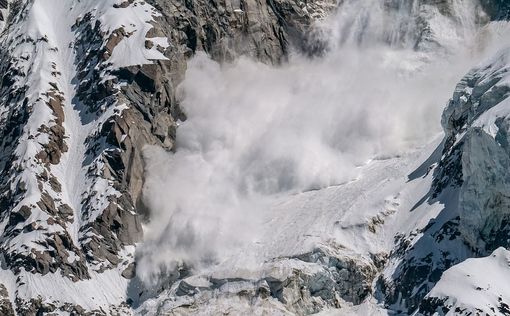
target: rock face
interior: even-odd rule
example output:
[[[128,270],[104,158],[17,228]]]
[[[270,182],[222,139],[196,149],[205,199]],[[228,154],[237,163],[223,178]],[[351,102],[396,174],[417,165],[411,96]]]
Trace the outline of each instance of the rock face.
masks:
[[[247,55],[268,63],[278,63],[284,60],[292,46],[307,51],[307,33],[312,22],[324,16],[337,6],[334,0],[305,2],[293,1],[226,0],[209,2],[201,0],[195,1],[161,1],[153,0],[149,1],[163,14],[157,20],[158,25],[151,34],[169,38],[172,48],[167,56],[175,66],[174,75],[177,82],[184,72],[186,57],[192,56],[196,51],[204,51],[217,61],[231,60],[239,55]]]
[[[220,63],[244,55],[274,65],[284,62],[293,50],[306,55],[319,55],[328,47],[326,43],[308,36],[312,24],[337,8],[336,0],[171,0],[80,1],[62,0],[0,0],[0,153],[0,262],[0,315],[36,315],[64,312],[79,315],[129,314],[133,300],[125,290],[136,281],[135,245],[143,239],[142,222],[150,217],[150,211],[143,205],[142,189],[144,182],[143,147],[155,145],[174,152],[177,124],[187,118],[176,97],[176,88],[183,79],[188,59],[198,52],[204,52]],[[510,215],[508,122],[505,101],[510,91],[507,81],[508,52],[488,65],[474,70],[461,81],[443,117],[446,139],[428,201],[444,201],[447,209],[426,227],[409,235],[396,236],[397,246],[389,257],[395,273],[386,273],[379,279],[377,288],[388,306],[396,304],[409,313],[418,309],[425,313],[441,307],[442,299],[427,295],[446,269],[469,257],[487,255],[500,246],[508,247]],[[140,307],[142,312],[168,312],[190,314],[203,311],[207,303],[221,300],[242,302],[240,313],[248,313],[255,302],[267,313],[296,314],[314,313],[326,309],[361,303],[375,293],[372,284],[384,261],[340,253],[330,248],[318,248],[312,252],[267,263],[261,276],[234,279],[215,275],[189,277],[185,270]],[[461,15],[450,19],[456,2],[423,0],[412,3],[394,0],[385,2],[385,12],[412,13],[386,41],[397,46],[408,40],[403,46],[425,51],[445,43],[438,42],[427,14],[438,11],[440,19],[461,20]],[[477,23],[507,18],[509,9],[506,1],[482,0],[487,15],[479,14]],[[373,225],[382,223],[374,218]]]
[[[453,98],[443,114],[443,124],[447,138],[447,145],[445,149],[445,161],[456,160],[460,165],[458,172],[459,181],[455,184],[460,187],[459,195],[460,221],[461,235],[470,246],[482,253],[491,252],[500,246],[508,247],[507,240],[498,236],[507,232],[509,196],[508,185],[509,178],[508,167],[510,162],[509,158],[508,135],[508,121],[502,112],[497,112],[498,107],[504,111],[510,91],[505,79],[508,75],[508,53],[498,56],[499,60],[484,67],[472,70],[462,81],[457,88]]]
[[[2,155],[0,162],[0,193],[3,265],[19,277],[16,284],[23,286],[23,276],[29,273],[43,276],[59,274],[72,281],[87,280],[94,274],[120,269],[124,278],[133,278],[133,244],[142,240],[142,222],[149,214],[142,202],[143,170],[142,151],[145,145],[156,145],[173,151],[177,122],[186,119],[176,99],[175,88],[183,78],[187,60],[198,51],[205,51],[218,61],[230,60],[240,55],[248,55],[267,63],[279,63],[285,60],[292,44],[303,50],[308,49],[304,40],[311,24],[336,7],[335,2],[263,1],[254,0],[209,2],[205,1],[105,1],[100,4],[66,1],[50,4],[40,0],[0,1],[1,21],[6,23],[0,53],[2,76],[0,92],[0,148]],[[19,292],[15,307],[19,312],[38,313],[46,309],[45,303],[24,296]],[[56,303],[51,312],[64,307]],[[64,18],[54,20],[56,12]]]
[[[450,302],[447,309],[445,303],[450,297],[429,296],[426,300],[422,300],[442,277],[443,272],[468,258],[488,256],[499,247],[508,248],[509,220],[509,165],[508,120],[510,87],[507,80],[508,76],[509,53],[507,48],[480,66],[473,69],[461,80],[442,116],[442,125],[445,132],[445,139],[441,148],[442,154],[435,169],[433,185],[427,197],[427,203],[432,204],[438,202],[444,204],[444,208],[439,215],[432,219],[426,227],[407,236],[400,236],[397,240],[397,248],[391,253],[392,261],[399,262],[395,268],[393,275],[385,275],[379,280],[382,291],[386,293],[386,301],[387,305],[396,304],[409,313],[419,309],[421,313],[428,315],[445,308],[443,313],[456,311]],[[463,313],[475,312],[474,307],[461,309]],[[467,302],[458,301],[459,306]]]
[[[503,0],[480,0],[481,4],[489,15],[494,19],[497,20],[508,20],[510,16],[510,5],[507,1]]]
[[[446,203],[455,205],[458,216],[450,224],[448,235],[460,240],[465,251],[462,255],[453,256],[450,263],[436,273],[441,273],[452,265],[469,257],[500,257],[505,262],[506,250],[509,246],[509,193],[508,189],[510,176],[509,169],[509,144],[507,140],[509,129],[508,116],[510,112],[509,100],[510,90],[507,79],[508,75],[509,51],[507,49],[479,67],[472,70],[458,85],[452,99],[444,112],[442,121],[446,136],[444,154],[440,166],[450,170],[447,177],[447,171],[440,169],[436,178],[436,192],[451,190],[457,192],[456,197]],[[455,311],[456,314],[467,314],[480,311],[481,306],[474,306],[462,295],[463,291],[458,291],[459,298],[453,304],[451,300],[456,294],[448,291],[436,291],[431,292],[419,308],[425,314],[431,314],[440,309]],[[490,312],[507,314],[506,299],[500,296]],[[474,286],[479,288],[486,283],[496,282],[498,280],[485,280],[479,274]],[[467,261],[450,269],[455,271],[469,265]],[[482,262],[490,259],[470,259],[469,262]],[[491,290],[486,295],[500,295]],[[445,278],[451,277],[453,272],[448,272]],[[439,284],[439,288],[443,287],[446,280]]]
[[[9,294],[6,287],[2,284],[0,284],[0,313],[3,315],[10,316],[15,315],[13,307],[11,302],[9,298]]]

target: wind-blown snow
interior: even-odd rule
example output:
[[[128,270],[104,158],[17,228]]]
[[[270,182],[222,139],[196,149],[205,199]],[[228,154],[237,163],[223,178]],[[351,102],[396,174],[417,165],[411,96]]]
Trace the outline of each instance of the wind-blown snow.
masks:
[[[456,83],[472,64],[476,40],[474,27],[475,9],[471,2],[455,2],[460,16],[449,20],[432,7],[425,13],[433,16],[431,23],[438,34],[420,50],[416,50],[413,42],[416,25],[411,25],[405,9],[388,22],[379,1],[346,1],[338,16],[316,33],[329,37],[331,50],[324,58],[313,60],[294,55],[288,64],[280,67],[271,67],[246,59],[240,59],[232,64],[220,65],[199,54],[190,61],[186,77],[181,87],[181,103],[189,118],[179,126],[177,137],[177,153],[168,154],[153,148],[147,150],[147,178],[144,194],[152,213],[151,223],[146,227],[146,241],[141,249],[138,273],[147,282],[158,276],[160,266],[172,268],[183,261],[200,269],[251,248],[244,245],[262,244],[261,248],[280,249],[280,245],[294,245],[294,241],[318,243],[332,237],[327,233],[334,220],[334,208],[343,209],[339,200],[353,200],[356,194],[367,194],[362,190],[330,200],[313,199],[314,203],[293,205],[294,195],[304,191],[321,189],[349,182],[363,180],[358,167],[373,159],[382,159],[402,154],[420,143],[426,143],[440,132],[438,118]],[[292,223],[301,221],[317,228],[308,240],[298,237],[302,231],[284,221],[275,221],[282,213]],[[264,259],[256,246],[252,246],[252,253],[242,253],[244,257]],[[355,209],[339,221],[341,226],[357,217]],[[276,238],[278,225],[289,225],[282,239]],[[278,240],[270,245],[259,241],[272,238]],[[362,21],[342,20],[346,14]],[[389,205],[393,196],[386,196]],[[442,48],[433,51],[434,44]]]
[[[504,97],[510,87],[510,76],[508,72],[510,69],[510,42],[505,34],[510,33],[510,24],[506,22],[500,22],[491,25],[491,29],[501,40],[495,48],[500,48],[495,55],[483,60],[474,70],[482,76],[481,86],[488,84],[492,81],[497,80],[497,82],[486,94],[499,102],[494,106],[487,110],[483,108],[486,104],[490,104],[492,100],[485,98],[483,104],[478,104],[475,108],[476,112],[484,111],[480,116],[476,118],[472,124],[477,127],[481,127],[487,134],[496,137],[499,129],[496,123],[497,118],[506,118],[510,116],[510,100]]]
[[[220,65],[201,53],[190,61],[186,78],[180,88],[180,101],[188,117],[178,130],[177,153],[170,154],[156,148],[146,149],[147,177],[144,195],[153,217],[146,227],[146,242],[140,249],[137,272],[143,281],[154,282],[161,270],[172,269],[183,262],[193,267],[196,274],[253,279],[268,274],[269,259],[304,253],[318,246],[338,245],[345,254],[368,260],[370,255],[392,250],[394,234],[421,228],[444,207],[440,203],[412,208],[431,188],[432,175],[424,170],[416,179],[407,177],[418,169],[438,144],[440,113],[456,83],[478,57],[482,46],[492,46],[477,40],[475,22],[481,18],[474,1],[454,0],[454,18],[445,17],[433,6],[416,7],[416,1],[400,1],[401,9],[388,15],[380,0],[347,0],[339,14],[321,25],[317,33],[329,40],[329,51],[324,58],[311,60],[295,54],[285,66],[273,67],[243,58],[231,64]],[[35,204],[41,197],[34,176],[41,171],[29,161],[49,141],[48,136],[37,132],[42,124],[53,125],[55,118],[45,103],[50,83],[55,81],[64,98],[64,124],[68,150],[52,171],[64,186],[62,192],[51,197],[73,206],[75,221],[66,227],[76,245],[85,232],[80,237],[82,196],[93,196],[94,190],[104,194],[90,203],[95,211],[86,219],[92,221],[106,205],[108,196],[119,194],[106,179],[89,180],[84,164],[86,138],[111,116],[121,114],[126,105],[114,104],[89,123],[82,120],[83,105],[74,101],[76,68],[72,26],[86,12],[92,12],[106,36],[122,27],[128,35],[113,49],[108,70],[165,59],[160,50],[170,45],[165,38],[150,38],[155,47],[146,50],[145,41],[156,11],[148,3],[136,0],[126,8],[114,8],[120,1],[95,1],[35,0],[28,19],[11,35],[42,39],[35,45],[15,41],[13,54],[21,59],[19,67],[28,75],[14,85],[30,87],[27,94],[34,108],[16,153],[25,170],[21,178],[27,185],[26,199],[21,204]],[[23,271],[17,278],[8,270],[0,270],[0,275],[14,301],[14,296],[80,304],[88,310],[105,308],[125,302],[127,282],[117,269],[91,275],[91,279],[75,283],[57,274],[35,275]],[[510,297],[497,275],[507,275],[503,268],[509,257],[506,251],[499,249],[489,258],[469,260],[450,269],[430,294],[469,304],[479,291],[473,286],[486,283],[497,290],[483,297],[482,302],[496,306],[496,293]],[[506,100],[478,118],[476,123],[494,137],[497,132],[495,118],[510,115]],[[416,43],[416,14],[430,23],[431,38]],[[289,260],[274,273],[291,273],[292,269],[317,270],[318,265]],[[386,314],[373,302],[346,310],[345,314]],[[38,230],[11,241],[12,248],[45,238]],[[498,272],[485,279],[476,273],[484,265]],[[46,216],[43,212],[33,213],[29,221],[45,222]],[[501,63],[508,64],[508,51],[500,55]],[[498,30],[488,28],[482,33],[484,38]],[[466,272],[475,277],[457,282]],[[51,224],[46,232],[63,229]],[[217,304],[236,305],[235,299]],[[51,74],[55,69],[62,73],[57,79]],[[270,305],[267,310],[274,312],[280,307]],[[71,253],[69,262],[80,259]],[[509,84],[506,76],[499,85]],[[130,247],[121,257],[133,252]],[[102,162],[94,161],[100,171]]]

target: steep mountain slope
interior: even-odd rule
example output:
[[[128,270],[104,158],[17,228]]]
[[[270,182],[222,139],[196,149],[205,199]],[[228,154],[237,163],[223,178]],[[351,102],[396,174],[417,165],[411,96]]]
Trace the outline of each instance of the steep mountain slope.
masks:
[[[452,168],[447,179],[443,170],[439,169],[436,179],[436,192],[443,190],[452,190],[458,193],[458,199],[448,202],[457,204],[457,217],[444,225],[449,225],[450,234],[461,240],[470,257],[488,257],[479,259],[472,259],[452,267],[428,295],[426,309],[441,308],[455,314],[466,314],[480,310],[490,314],[508,314],[508,299],[504,294],[505,288],[498,288],[498,273],[503,280],[508,266],[505,248],[508,248],[508,167],[508,144],[506,140],[508,129],[508,97],[510,92],[507,79],[508,65],[508,47],[474,69],[458,85],[454,95],[443,115],[443,124],[447,138],[444,155],[438,168]],[[455,274],[459,281],[472,284],[459,292],[444,291],[445,286]],[[482,291],[476,305],[469,301],[469,290]],[[463,260],[466,257],[452,257],[450,265]],[[475,267],[479,264],[487,263],[487,268],[480,270]],[[458,274],[459,270],[469,276],[465,280]],[[491,272],[495,276],[487,275],[483,271]],[[451,303],[442,305],[448,299]],[[475,280],[470,280],[472,272]],[[490,303],[486,298],[490,300],[491,296],[494,300]]]
[[[440,211],[441,205],[409,211],[415,202],[426,194],[432,182],[432,173],[408,182],[407,174],[425,172],[420,165],[431,153],[437,145],[437,141],[426,147],[398,157],[371,162],[359,170],[359,179],[349,183],[318,190],[310,191],[276,199],[264,219],[263,237],[221,260],[218,265],[202,271],[200,275],[187,277],[153,299],[148,300],[137,310],[141,314],[156,315],[170,311],[179,314],[220,314],[224,309],[233,314],[262,314],[266,313],[278,315],[315,313],[325,309],[340,308],[337,314],[341,315],[354,305],[360,304],[373,295],[372,285],[387,259],[387,255],[393,247],[394,236],[426,225],[429,218]]]
[[[133,272],[133,244],[142,238],[141,218],[145,213],[140,197],[143,180],[142,148],[147,143],[171,149],[175,135],[175,120],[183,116],[174,97],[174,87],[181,80],[186,64],[186,57],[198,50],[214,50],[219,58],[236,54],[236,48],[226,42],[245,39],[253,45],[249,52],[274,63],[282,59],[291,39],[303,32],[313,19],[328,10],[327,5],[304,8],[282,2],[271,6],[254,1],[241,1],[244,11],[229,2],[211,8],[206,3],[155,2],[151,4],[139,1],[34,1],[1,2],[6,18],[2,37],[1,142],[2,150],[1,169],[2,241],[2,282],[6,288],[4,297],[8,297],[19,314],[31,314],[40,311],[64,310],[80,313],[84,310],[102,310],[108,314],[109,306],[125,305],[127,283]],[[281,13],[301,16],[290,29]]]
[[[508,294],[502,279],[507,272],[508,198],[508,46],[508,6],[505,1],[349,0],[340,1],[250,0],[233,1],[87,0],[0,0],[0,66],[2,77],[0,92],[0,252],[0,315],[38,315],[48,313],[67,315],[254,314],[284,315],[317,313],[346,314],[452,314],[482,312],[495,315],[508,313]],[[444,141],[428,120],[439,123],[438,111],[460,77],[488,54],[492,55],[462,78],[443,114]],[[494,268],[498,274],[486,276],[478,271],[483,264]]]
[[[406,74],[411,81],[422,74],[445,78],[445,72],[426,72],[439,58],[447,61],[439,66],[454,71],[453,60],[468,58],[467,70],[485,54],[458,55],[458,51],[485,48],[489,58],[463,78],[443,115],[444,141],[433,143],[425,150],[406,147],[401,157],[372,162],[357,170],[355,178],[338,186],[323,188],[312,180],[312,191],[289,195],[288,188],[302,191],[300,161],[278,153],[278,145],[294,154],[308,158],[307,147],[293,151],[292,133],[297,133],[306,144],[310,135],[302,131],[310,125],[322,132],[321,127],[308,122],[297,129],[282,127],[274,129],[273,124],[287,125],[269,108],[261,107],[263,113],[273,113],[258,122],[258,113],[250,109],[247,122],[230,104],[243,104],[235,89],[236,73],[219,76],[201,60],[197,61],[199,74],[207,73],[221,82],[229,81],[229,89],[204,87],[206,98],[191,92],[196,87],[191,82],[183,86],[193,102],[182,104],[190,113],[180,130],[182,151],[164,162],[182,169],[189,169],[188,161],[205,175],[205,183],[223,187],[222,176],[235,183],[240,180],[240,194],[227,185],[227,191],[215,190],[201,205],[203,183],[201,178],[182,181],[180,177],[154,182],[170,188],[193,187],[201,194],[185,189],[167,199],[152,196],[153,208],[163,209],[166,216],[155,217],[158,223],[171,219],[168,225],[149,225],[149,254],[143,252],[139,262],[142,273],[150,262],[179,272],[168,280],[156,275],[158,287],[169,288],[144,302],[138,311],[144,313],[217,314],[223,311],[234,313],[304,314],[339,308],[331,313],[427,314],[455,312],[455,288],[447,292],[453,300],[435,298],[433,289],[445,270],[468,258],[487,255],[495,249],[485,243],[472,245],[473,240],[503,240],[505,205],[506,154],[496,155],[498,145],[489,150],[486,142],[476,142],[464,147],[463,139],[469,139],[470,121],[507,97],[503,78],[507,61],[500,56],[494,59],[491,55],[507,45],[505,37],[508,33],[507,23],[491,24],[476,31],[488,19],[474,2],[440,2],[437,7],[419,3],[395,5],[396,11],[369,1],[363,3],[346,1],[340,8],[337,23],[325,31],[339,30],[329,48],[340,47],[340,57],[350,56],[341,47],[353,45],[364,48],[375,43],[390,46],[390,55],[377,55],[358,49],[362,63],[369,64],[367,57],[380,58],[383,70]],[[292,122],[293,116],[311,121],[323,111],[349,126],[358,148],[364,145],[349,117],[343,117],[323,106],[329,102],[317,96],[312,88],[294,81],[307,91],[289,102],[299,109],[299,97],[315,96],[322,103],[313,105],[316,112],[309,118],[284,106],[288,101],[266,85],[264,93],[281,103],[286,119]],[[224,217],[251,230],[229,209],[233,206],[223,200],[216,206],[215,196],[235,196],[234,208],[251,210],[240,216],[271,209],[260,220],[264,227],[255,233],[255,240],[244,241],[246,232],[229,226]],[[337,105],[344,110],[352,106],[341,87],[347,83],[337,79],[315,63],[322,72],[316,82],[324,95],[343,98]],[[361,80],[376,97],[372,100],[355,95],[356,106],[368,101],[397,117],[398,107],[385,108],[385,101],[405,102],[405,92],[400,91],[394,100],[379,92],[368,78],[361,76]],[[251,139],[252,130],[249,121],[257,122],[254,126],[277,135],[282,132],[290,146],[262,137],[263,145],[274,152],[258,152],[259,144]],[[244,146],[257,148],[255,157],[270,162],[261,166],[272,171],[264,174],[254,163],[236,160],[238,138]],[[262,193],[271,193],[269,205],[259,205],[266,195],[253,194],[245,201],[245,187],[252,185],[257,194],[262,183]],[[346,68],[325,57],[326,65],[347,71],[355,87],[359,79]],[[221,117],[213,116],[199,103],[212,101]],[[373,137],[370,115],[364,113],[363,131]],[[220,120],[228,127],[226,131],[212,124],[200,131],[204,121]],[[272,101],[241,93],[255,109],[260,99],[268,103]],[[319,169],[327,159],[307,160],[309,169]],[[235,66],[246,70],[244,78],[249,82],[256,82],[248,67],[240,63]],[[226,234],[227,240],[218,242],[212,233],[206,232],[211,225],[220,235]],[[339,137],[334,124],[322,119],[325,130]],[[417,99],[423,86],[412,85],[405,86]],[[273,166],[271,159],[285,162],[284,173]],[[229,169],[238,163],[247,167],[236,180],[236,168]],[[337,161],[347,164],[343,159],[348,149],[342,148],[336,155]],[[379,78],[378,67],[370,63],[371,77]],[[440,94],[442,90],[427,83],[430,93]],[[303,67],[308,75],[316,79],[314,68]],[[234,129],[236,135],[245,132],[251,137],[230,136],[229,129]],[[504,111],[488,120],[501,120],[507,116]],[[331,93],[327,80],[332,80],[338,95]],[[163,260],[155,250],[157,246],[165,249]],[[413,99],[415,110],[419,114],[421,101]],[[363,72],[364,68],[351,59],[356,71]],[[256,173],[253,183],[248,180],[254,165]],[[485,302],[458,302],[472,307]],[[229,110],[234,111],[237,122],[231,122]],[[405,85],[389,75],[386,80],[395,80],[400,88]],[[188,80],[197,80],[198,76],[190,71]],[[333,176],[337,170],[327,167],[328,176]],[[179,175],[170,168],[162,174]],[[192,203],[181,197],[192,193]],[[473,47],[458,45],[473,40]],[[157,163],[156,173],[162,172],[162,163]],[[266,80],[286,90],[266,75]],[[311,147],[322,155],[327,154],[318,147]],[[295,78],[296,73],[290,66],[290,77]],[[477,310],[464,308],[466,315]],[[191,271],[185,265],[190,263],[195,265]],[[387,15],[395,22],[386,24]],[[315,174],[305,173],[310,181]],[[217,97],[213,91],[220,91],[222,97]],[[378,112],[372,106],[367,111]],[[412,133],[404,129],[406,137]],[[221,102],[230,110],[222,109]]]

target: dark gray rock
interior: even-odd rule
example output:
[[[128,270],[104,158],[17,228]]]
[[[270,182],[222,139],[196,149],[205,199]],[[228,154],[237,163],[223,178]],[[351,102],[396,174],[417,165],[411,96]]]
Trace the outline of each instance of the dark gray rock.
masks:
[[[0,315],[10,316],[14,316],[15,314],[12,304],[9,298],[9,294],[6,288],[3,284],[0,284]]]

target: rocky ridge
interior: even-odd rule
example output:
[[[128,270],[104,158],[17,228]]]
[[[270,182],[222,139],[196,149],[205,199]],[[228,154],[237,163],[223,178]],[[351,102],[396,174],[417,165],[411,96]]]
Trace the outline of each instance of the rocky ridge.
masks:
[[[96,274],[111,270],[131,279],[133,270],[133,244],[142,240],[141,221],[149,215],[142,202],[143,170],[142,152],[145,145],[156,145],[172,151],[175,137],[176,122],[185,118],[175,97],[175,89],[184,75],[187,59],[198,51],[205,51],[218,60],[232,60],[236,55],[247,54],[269,63],[280,63],[290,51],[290,42],[301,42],[311,24],[336,6],[334,2],[302,4],[291,1],[266,2],[252,1],[206,3],[202,1],[169,2],[165,1],[106,1],[101,4],[73,2],[50,3],[44,0],[1,2],[2,14],[6,14],[1,55],[2,78],[0,120],[3,159],[0,164],[1,184],[3,266],[18,276],[7,296],[15,299],[15,310],[28,314],[69,308],[61,302],[46,303],[36,299],[37,292],[26,298],[16,288],[24,285],[31,274],[44,276],[60,274],[74,282],[90,279]],[[67,18],[50,21],[55,9]],[[125,58],[126,50],[136,51]]]
[[[441,297],[430,293],[447,270],[470,258],[477,258],[489,256],[500,247],[508,248],[508,171],[508,144],[506,140],[508,129],[508,98],[510,91],[507,81],[508,65],[508,49],[506,48],[473,69],[459,82],[450,101],[443,113],[442,124],[445,134],[445,139],[428,162],[435,175],[430,191],[419,203],[431,204],[440,203],[445,205],[438,215],[432,218],[426,226],[405,236],[399,236],[390,257],[390,266],[379,280],[380,289],[385,295],[385,303],[387,307],[410,313],[418,310],[420,315],[445,314],[468,314],[481,312],[480,307],[464,306],[470,302],[455,299],[453,292]],[[506,314],[495,305],[487,313],[494,315]],[[508,303],[504,299],[499,298],[502,306]]]
[[[143,239],[142,222],[151,216],[143,202],[142,190],[144,179],[143,149],[145,145],[156,145],[170,151],[177,150],[174,146],[178,122],[185,119],[185,109],[180,108],[176,88],[184,77],[187,59],[201,50],[221,63],[245,55],[270,64],[282,64],[293,49],[309,55],[320,54],[328,45],[307,36],[311,25],[331,12],[337,5],[334,1],[252,0],[230,1],[106,1],[101,4],[65,1],[0,1],[2,27],[0,107],[0,185],[2,270],[0,289],[0,312],[7,315],[64,312],[81,315],[130,313],[138,292],[127,299],[123,291],[135,281],[135,244]],[[227,276],[211,277],[190,276],[186,269],[154,293],[161,299],[148,301],[140,307],[139,312],[216,313],[234,300],[249,309],[255,306],[268,313],[299,314],[315,313],[324,309],[357,305],[382,292],[385,306],[396,311],[431,313],[442,309],[446,300],[427,295],[448,268],[469,257],[488,255],[500,246],[509,247],[503,237],[508,231],[507,170],[508,165],[506,116],[499,113],[486,121],[487,113],[507,99],[509,89],[505,82],[507,60],[504,54],[499,61],[474,70],[461,81],[442,118],[446,136],[442,155],[434,172],[434,184],[426,202],[447,201],[444,211],[424,228],[396,238],[396,248],[389,256],[389,266],[384,255],[369,257],[349,254],[331,245],[320,247],[311,252],[268,262],[263,269],[268,274],[254,278],[231,279]],[[87,282],[114,283],[119,286],[113,292],[122,294],[97,303],[77,302],[71,297],[86,288]],[[424,15],[418,15],[412,39],[416,49],[427,49],[439,44]],[[78,291],[51,301],[41,295],[49,281]],[[491,19],[505,19],[505,2],[481,1]],[[418,4],[448,17],[450,1],[424,1]],[[374,232],[385,220],[374,217],[367,226]],[[64,20],[51,21],[56,6]],[[216,302],[216,310],[203,310],[209,302]],[[489,20],[481,14],[479,24]],[[389,1],[389,9],[400,1]]]

